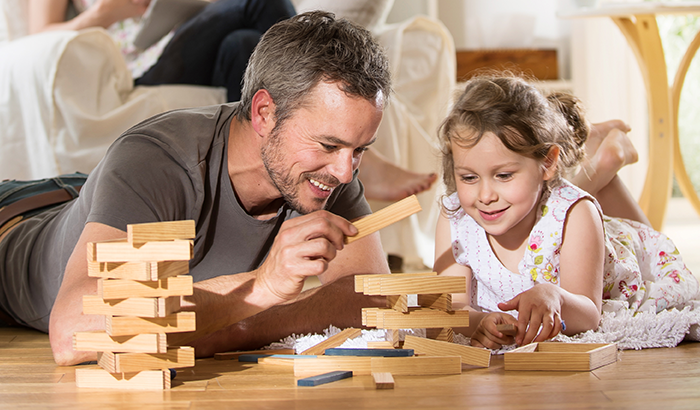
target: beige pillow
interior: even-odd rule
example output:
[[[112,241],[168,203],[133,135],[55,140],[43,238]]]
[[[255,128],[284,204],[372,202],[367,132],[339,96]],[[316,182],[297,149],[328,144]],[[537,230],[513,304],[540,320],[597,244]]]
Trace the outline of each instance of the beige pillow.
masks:
[[[345,18],[358,24],[371,31],[375,29],[386,21],[387,16],[393,5],[394,0],[292,0],[297,13],[301,13],[313,10],[323,10],[333,12],[338,18]]]

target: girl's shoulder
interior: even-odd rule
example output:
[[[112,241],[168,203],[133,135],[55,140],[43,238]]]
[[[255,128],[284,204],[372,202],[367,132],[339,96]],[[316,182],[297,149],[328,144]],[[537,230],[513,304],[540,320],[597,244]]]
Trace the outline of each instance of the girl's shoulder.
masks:
[[[544,199],[542,206],[542,216],[549,215],[558,221],[563,222],[566,218],[570,208],[582,199],[587,199],[591,201],[602,215],[602,211],[597,201],[592,195],[562,178],[562,180],[551,188],[548,195]]]
[[[459,200],[458,193],[454,192],[453,194],[442,196],[442,205],[446,215],[447,215],[448,219],[453,220],[459,219],[466,215],[466,214],[462,208]]]

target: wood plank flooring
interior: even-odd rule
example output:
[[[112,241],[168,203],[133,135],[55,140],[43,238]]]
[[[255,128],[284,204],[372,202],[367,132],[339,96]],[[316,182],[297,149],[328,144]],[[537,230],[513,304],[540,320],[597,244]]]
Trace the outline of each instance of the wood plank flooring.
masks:
[[[540,372],[504,371],[502,356],[493,357],[490,368],[463,367],[462,374],[449,376],[396,376],[394,390],[375,390],[371,376],[359,376],[316,387],[297,387],[292,370],[275,366],[206,359],[197,360],[194,368],[179,369],[170,391],[130,391],[77,388],[75,384],[75,367],[61,367],[54,364],[46,334],[22,329],[0,329],[0,408],[25,409],[182,409],[219,409],[237,407],[248,409],[355,409],[374,408],[409,409],[551,409],[700,409],[700,343],[685,343],[676,348],[620,352],[618,362],[590,372]]]

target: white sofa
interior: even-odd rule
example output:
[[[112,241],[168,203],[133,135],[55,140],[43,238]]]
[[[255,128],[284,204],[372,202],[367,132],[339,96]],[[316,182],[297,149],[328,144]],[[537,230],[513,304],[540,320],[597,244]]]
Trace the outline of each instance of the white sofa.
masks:
[[[177,85],[134,87],[132,78],[116,46],[104,30],[60,31],[27,36],[26,0],[0,0],[0,179],[34,179],[78,171],[89,173],[99,161],[109,145],[126,129],[144,119],[166,110],[222,103],[226,93],[220,88]],[[398,165],[420,172],[435,172],[437,168],[434,131],[446,112],[455,81],[455,56],[452,38],[441,23],[421,16],[393,25],[384,24],[393,0],[332,1],[328,0],[293,0],[298,11],[325,9],[363,25],[375,34],[388,53],[395,92],[379,131],[379,139],[373,148]],[[431,265],[435,220],[437,213],[435,188],[419,196],[424,212],[381,231],[385,250],[411,260],[421,260]],[[372,203],[375,210],[388,204]]]

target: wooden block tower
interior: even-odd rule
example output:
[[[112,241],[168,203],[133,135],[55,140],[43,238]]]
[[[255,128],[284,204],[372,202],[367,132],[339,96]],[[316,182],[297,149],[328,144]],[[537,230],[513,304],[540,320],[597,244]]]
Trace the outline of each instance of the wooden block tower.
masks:
[[[181,296],[193,295],[193,278],[187,275],[193,251],[194,220],[131,225],[127,226],[127,240],[87,243],[88,275],[99,278],[97,295],[85,295],[83,301],[83,314],[106,315],[106,331],[75,332],[73,342],[75,351],[98,351],[98,368],[76,369],[76,386],[83,387],[138,389],[169,389],[171,382],[170,369],[194,366],[194,348],[168,346],[167,333],[195,331],[195,312],[180,311]]]
[[[466,281],[464,277],[437,276],[434,272],[426,273],[391,274],[387,275],[359,275],[355,277],[355,290],[366,295],[382,295],[387,297],[387,308],[366,308],[362,310],[362,325],[369,327],[375,327],[381,329],[387,329],[387,341],[396,348],[399,342],[398,334],[399,329],[418,328],[426,328],[428,338],[449,342],[453,341],[453,327],[469,327],[469,311],[452,311],[451,293],[466,293]],[[417,300],[419,307],[408,307],[408,294],[417,294]]]

